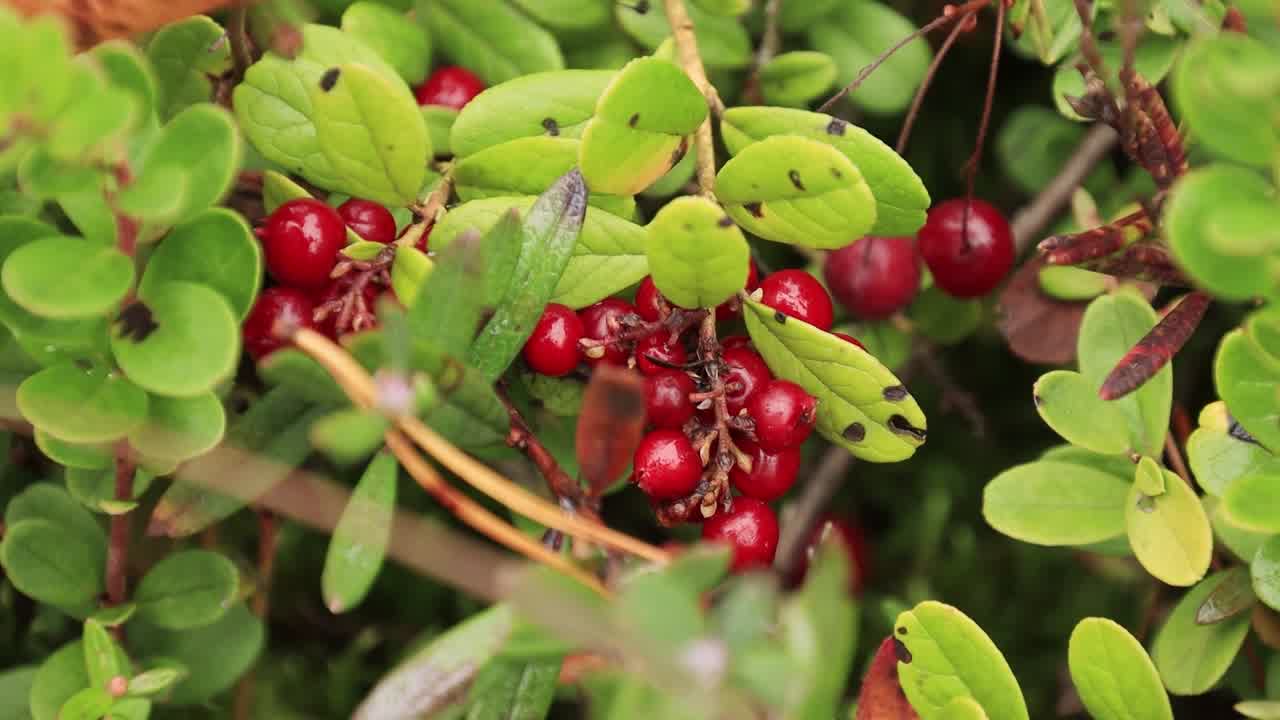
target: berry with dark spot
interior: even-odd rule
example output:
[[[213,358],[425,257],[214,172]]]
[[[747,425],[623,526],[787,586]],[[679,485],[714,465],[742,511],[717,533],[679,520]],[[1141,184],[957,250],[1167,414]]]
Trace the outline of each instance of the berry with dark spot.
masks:
[[[920,283],[921,269],[912,238],[866,236],[852,244],[829,253],[824,264],[824,279],[833,296],[852,314],[863,319],[872,320],[887,318],[908,305],[914,299]]]
[[[671,366],[682,366],[688,361],[686,349],[678,341],[670,343],[670,333],[660,330],[640,340],[637,344],[635,350],[636,365],[644,375],[652,375],[667,369]]]
[[[347,226],[366,241],[389,244],[396,239],[396,222],[391,213],[380,204],[367,200],[351,198],[338,207],[338,212]]]
[[[582,321],[572,309],[562,304],[549,303],[522,349],[522,356],[531,369],[538,373],[549,376],[563,376],[572,372],[577,366],[579,359],[579,343],[584,333]]]
[[[702,474],[701,460],[689,439],[679,430],[660,429],[646,434],[634,453],[634,477],[637,484],[644,493],[653,499],[671,499],[687,496],[696,486]]]
[[[663,370],[645,378],[645,394],[646,416],[649,423],[658,428],[669,429],[679,429],[694,415],[694,408],[689,396],[696,388],[694,381],[684,372],[672,370]]]
[[[820,283],[813,276],[802,270],[790,269],[777,272],[765,277],[760,286],[762,293],[762,303],[788,316],[796,318],[822,330],[830,330],[834,319],[834,311],[831,299]]]
[[[298,198],[280,205],[268,218],[262,233],[265,262],[268,272],[281,284],[305,290],[313,290],[323,287],[327,283],[338,260],[339,253],[346,244],[346,226],[337,211],[322,202],[311,198]]]
[[[746,472],[736,465],[730,472],[730,479],[736,489],[742,494],[765,502],[769,502],[781,497],[793,486],[797,478],[801,460],[801,452],[797,446],[774,452],[765,449],[758,444],[749,440],[737,440],[738,447],[752,459],[752,471]]]
[[[774,561],[779,537],[779,527],[776,515],[766,503],[749,497],[734,498],[732,511],[718,513],[705,521],[702,528],[702,540],[711,543],[728,544],[732,549],[731,569],[734,573],[767,567]]]
[[[625,301],[614,298],[607,298],[579,311],[579,317],[583,323],[584,333],[583,337],[594,340],[602,340],[614,337],[620,321],[625,316],[636,312],[635,307]],[[618,343],[612,343],[583,353],[590,365],[594,366],[602,362],[613,365],[626,366],[628,355],[627,350]]]
[[[314,328],[312,317],[315,305],[305,292],[292,288],[276,286],[262,291],[245,319],[242,331],[244,349],[256,361],[289,344],[284,335],[297,328]]]
[[[810,434],[816,420],[817,400],[795,383],[781,379],[772,381],[751,397],[747,404],[747,410],[755,423],[755,432],[760,445],[766,449],[776,452],[784,449],[798,447]]]
[[[438,69],[430,75],[425,82],[415,90],[415,96],[419,105],[436,105],[460,110],[485,89],[485,84],[480,78],[464,68],[457,66],[446,66]]]
[[[917,234],[920,253],[933,276],[935,284],[944,292],[958,298],[980,297],[992,291],[1008,273],[1014,263],[1014,244],[1010,226],[1001,212],[990,204],[976,199],[969,203],[962,197],[941,203],[930,210],[925,224]]]

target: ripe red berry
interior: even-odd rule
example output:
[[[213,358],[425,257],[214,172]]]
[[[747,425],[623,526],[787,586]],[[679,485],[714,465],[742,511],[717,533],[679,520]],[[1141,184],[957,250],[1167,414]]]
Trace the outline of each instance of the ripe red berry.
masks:
[[[338,259],[338,255],[346,243],[346,227],[337,211],[320,201],[310,198],[302,198],[289,201],[279,206],[269,217],[262,233],[266,268],[280,284],[306,290],[317,289],[325,285]]]
[[[763,293],[761,301],[766,305],[789,316],[798,319],[823,330],[829,330],[833,323],[834,313],[832,301],[826,291],[816,279],[803,270],[791,269],[777,272],[765,277],[760,286]]]
[[[816,420],[817,400],[798,385],[786,380],[773,380],[749,399],[747,406],[748,412],[755,421],[756,436],[761,446],[774,452],[788,448],[797,447],[809,436]]]
[[[722,373],[722,379],[726,387],[725,397],[729,414],[735,415],[746,406],[747,402],[772,379],[772,375],[762,357],[752,350],[745,348],[732,348],[721,352],[722,359],[728,370]]]
[[[717,306],[716,317],[718,321],[728,321],[737,317],[740,313],[741,307],[735,297]],[[750,258],[749,262],[747,279],[744,285],[744,289],[748,294],[759,287],[759,270],[754,258]]]
[[[779,535],[778,521],[772,509],[762,501],[747,497],[736,497],[731,512],[721,512],[706,520],[702,528],[702,539],[708,542],[729,544],[732,548],[731,571],[737,572],[766,567],[772,563],[776,551]]]
[[[255,360],[259,360],[289,343],[280,335],[294,328],[314,328],[312,318],[314,303],[304,292],[292,288],[276,286],[262,291],[245,319],[242,332],[245,351]]]
[[[696,486],[702,474],[702,465],[699,457],[688,438],[678,430],[661,429],[648,433],[641,441],[634,455],[634,477],[637,484],[647,496],[657,499],[673,499],[688,495]]]
[[[485,85],[481,79],[466,69],[458,66],[446,66],[438,69],[430,75],[425,82],[414,91],[419,105],[438,105],[460,110],[485,89]]]
[[[669,369],[669,366],[677,366],[684,365],[687,361],[687,352],[678,340],[670,343],[670,333],[663,329],[640,340],[637,344],[635,350],[636,365],[643,374],[650,375]],[[655,359],[666,364],[659,364]]]
[[[807,540],[806,547],[797,566],[793,582],[799,583],[807,572],[810,557],[819,543],[828,524],[831,532],[836,533],[848,548],[852,563],[850,582],[850,593],[857,594],[866,584],[870,570],[870,552],[864,533],[858,525],[836,516],[827,514],[816,523]]]
[[[658,428],[679,429],[694,415],[694,408],[689,396],[696,388],[693,380],[684,372],[672,370],[663,370],[645,378],[645,394],[646,414],[649,423]]]
[[[860,348],[866,350],[866,346],[856,338],[845,333],[837,332],[833,332],[832,334],[839,338]]]
[[[1014,245],[1010,226],[998,209],[976,198],[970,205],[962,197],[941,203],[930,210],[925,224],[918,233],[919,252],[932,273],[936,285],[946,293],[959,298],[971,298],[985,295],[995,288],[1010,270],[1014,261]]]
[[[662,297],[651,277],[647,275],[641,282],[636,292],[635,301],[636,312],[645,320],[649,322],[655,322],[660,319],[661,315],[659,300]]]
[[[735,465],[730,474],[731,481],[736,489],[744,495],[766,502],[772,501],[784,495],[795,483],[801,461],[801,453],[799,447],[794,447],[775,452],[767,450],[751,440],[737,440],[738,447],[751,457],[753,462],[752,469],[749,473]]]
[[[524,360],[535,372],[550,376],[561,376],[569,374],[577,367],[579,356],[578,342],[583,337],[583,323],[573,310],[563,304],[551,303],[546,306],[545,310],[523,348],[522,353]]]
[[[886,318],[910,304],[918,289],[921,275],[920,265],[912,238],[865,236],[852,244],[827,254],[824,266],[824,279],[833,296],[851,313],[863,319],[874,320]]]
[[[625,301],[614,298],[607,298],[578,312],[584,328],[584,337],[596,340],[614,337],[616,330],[610,328],[611,319],[615,325],[623,316],[635,312],[635,307]],[[592,353],[584,353],[589,364],[593,366],[601,362],[624,367],[629,353],[619,343],[604,346],[604,354],[594,358]]]
[[[338,212],[345,224],[366,241],[389,244],[396,239],[396,222],[391,213],[380,204],[367,200],[351,198],[338,207]]]
[[[753,347],[749,337],[742,335],[727,336],[719,341],[723,350],[728,350],[734,348],[745,348],[750,349]]]

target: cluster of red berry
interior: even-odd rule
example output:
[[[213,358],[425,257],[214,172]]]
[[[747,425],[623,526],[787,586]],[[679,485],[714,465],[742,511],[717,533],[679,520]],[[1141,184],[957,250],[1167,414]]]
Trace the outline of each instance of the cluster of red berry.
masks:
[[[929,211],[926,222],[915,238],[867,236],[850,245],[828,254],[824,267],[824,278],[833,295],[854,315],[865,320],[884,319],[908,306],[916,296],[921,280],[921,258],[931,272],[934,283],[940,290],[956,298],[975,298],[991,293],[1013,266],[1015,250],[1010,225],[998,210],[984,201],[957,198],[936,205]]]

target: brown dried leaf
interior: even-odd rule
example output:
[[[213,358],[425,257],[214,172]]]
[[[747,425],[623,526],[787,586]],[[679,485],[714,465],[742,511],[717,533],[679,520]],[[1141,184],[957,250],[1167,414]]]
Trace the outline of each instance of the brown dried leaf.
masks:
[[[899,640],[890,635],[881,644],[871,663],[863,682],[857,704],[857,710],[854,720],[919,720],[919,716],[910,704],[902,690],[897,673]]]
[[[997,325],[1013,353],[1027,362],[1054,365],[1068,365],[1075,357],[1078,332],[1087,303],[1062,301],[1050,297],[1040,288],[1039,271],[1046,264],[1043,256],[1034,256],[1019,268],[1001,293],[999,300]]]
[[[636,372],[602,364],[594,370],[585,392],[575,438],[578,464],[592,495],[598,495],[622,475],[628,466],[641,439],[645,422],[644,381]]]

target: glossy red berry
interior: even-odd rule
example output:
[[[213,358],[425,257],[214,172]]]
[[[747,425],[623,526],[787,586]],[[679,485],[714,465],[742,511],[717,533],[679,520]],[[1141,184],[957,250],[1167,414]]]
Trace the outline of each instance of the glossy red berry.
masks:
[[[649,423],[658,428],[679,429],[694,415],[694,408],[689,396],[696,390],[694,381],[684,372],[672,370],[663,370],[645,378],[645,394],[646,414]]]
[[[723,350],[728,350],[734,348],[745,348],[750,349],[753,347],[749,337],[742,335],[727,336],[719,341]]]
[[[262,291],[245,319],[242,332],[245,351],[255,360],[260,360],[289,342],[279,335],[296,328],[314,328],[312,317],[315,303],[303,292],[292,288],[276,286]]]
[[[366,241],[389,244],[396,239],[396,221],[390,212],[380,204],[367,200],[351,198],[338,207],[338,212],[347,226]]]
[[[321,288],[329,281],[330,275],[338,260],[338,255],[346,243],[346,230],[344,222],[336,210],[316,199],[300,198],[283,203],[269,217],[262,232],[265,262],[268,272],[281,284],[305,290]]]
[[[748,497],[736,497],[731,512],[718,513],[705,521],[702,528],[702,539],[708,542],[729,544],[732,548],[731,571],[738,572],[767,567],[772,563],[776,552],[779,535],[779,525],[773,510],[764,502]]]
[[[720,321],[727,321],[735,318],[740,314],[741,308],[740,304],[735,297],[716,307],[716,318]],[[759,270],[754,258],[749,258],[748,274],[744,289],[747,293],[754,291],[759,285]]]
[[[721,374],[726,387],[725,399],[729,413],[734,416],[747,405],[748,401],[772,379],[772,375],[763,359],[759,354],[748,348],[734,348],[722,351],[721,356],[727,370]]]
[[[617,324],[625,314],[635,313],[635,307],[625,301],[614,298],[607,298],[580,311],[579,316],[583,324],[585,338],[599,340],[614,337],[617,329],[611,329],[610,325],[621,327]],[[593,366],[602,362],[613,365],[626,366],[628,351],[616,342],[604,347],[603,356],[595,353],[583,352],[588,362]]]
[[[920,264],[912,238],[865,236],[852,244],[827,254],[824,266],[824,279],[833,296],[852,314],[863,319],[874,320],[886,318],[910,304],[919,287],[921,275]]]
[[[637,367],[644,375],[651,375],[669,369],[673,366],[683,366],[688,360],[687,351],[678,341],[670,342],[670,333],[666,331],[659,331],[642,339],[636,344],[635,353]]]
[[[797,446],[775,452],[764,449],[757,443],[747,440],[736,440],[738,447],[752,459],[752,470],[748,473],[735,465],[730,474],[731,481],[736,489],[744,495],[766,502],[772,501],[784,495],[795,483],[801,462],[801,452]]]
[[[856,338],[845,333],[837,332],[833,332],[832,334],[839,338],[860,348],[866,351],[866,346]]]
[[[485,89],[485,84],[480,78],[464,68],[457,66],[446,66],[438,69],[430,75],[426,81],[415,90],[415,95],[419,105],[437,105],[460,110]]]
[[[550,376],[561,376],[569,374],[576,368],[580,357],[578,343],[583,336],[583,323],[573,310],[562,304],[552,303],[547,306],[523,348],[522,355],[526,363],[535,372]]]
[[[641,282],[636,292],[635,301],[636,312],[645,320],[649,322],[656,322],[661,318],[660,302],[661,294],[650,276],[646,276]]]
[[[816,420],[817,400],[797,384],[786,380],[775,379],[750,398],[747,405],[748,412],[754,420],[757,439],[762,447],[775,452],[788,448],[798,447],[810,434]]]
[[[808,568],[809,561],[828,526],[845,544],[849,551],[853,565],[850,580],[850,591],[856,595],[865,586],[871,569],[869,547],[864,533],[858,525],[836,516],[827,514],[816,523],[807,540],[805,549],[798,564],[793,582],[798,582],[802,580]]]
[[[823,330],[830,330],[834,319],[834,311],[831,299],[818,280],[803,270],[790,269],[777,272],[765,277],[760,286],[763,293],[761,301],[766,305],[789,316],[803,321]]]
[[[930,210],[925,224],[918,233],[919,252],[932,273],[936,285],[947,294],[960,298],[971,298],[985,295],[994,289],[1008,273],[1014,263],[1014,245],[1010,226],[999,210],[987,203],[976,199],[969,205],[962,197],[941,203]]]
[[[634,477],[637,484],[646,495],[656,499],[672,499],[688,495],[695,488],[702,474],[702,466],[698,454],[687,437],[678,430],[661,429],[649,433],[643,437],[634,455]]]

